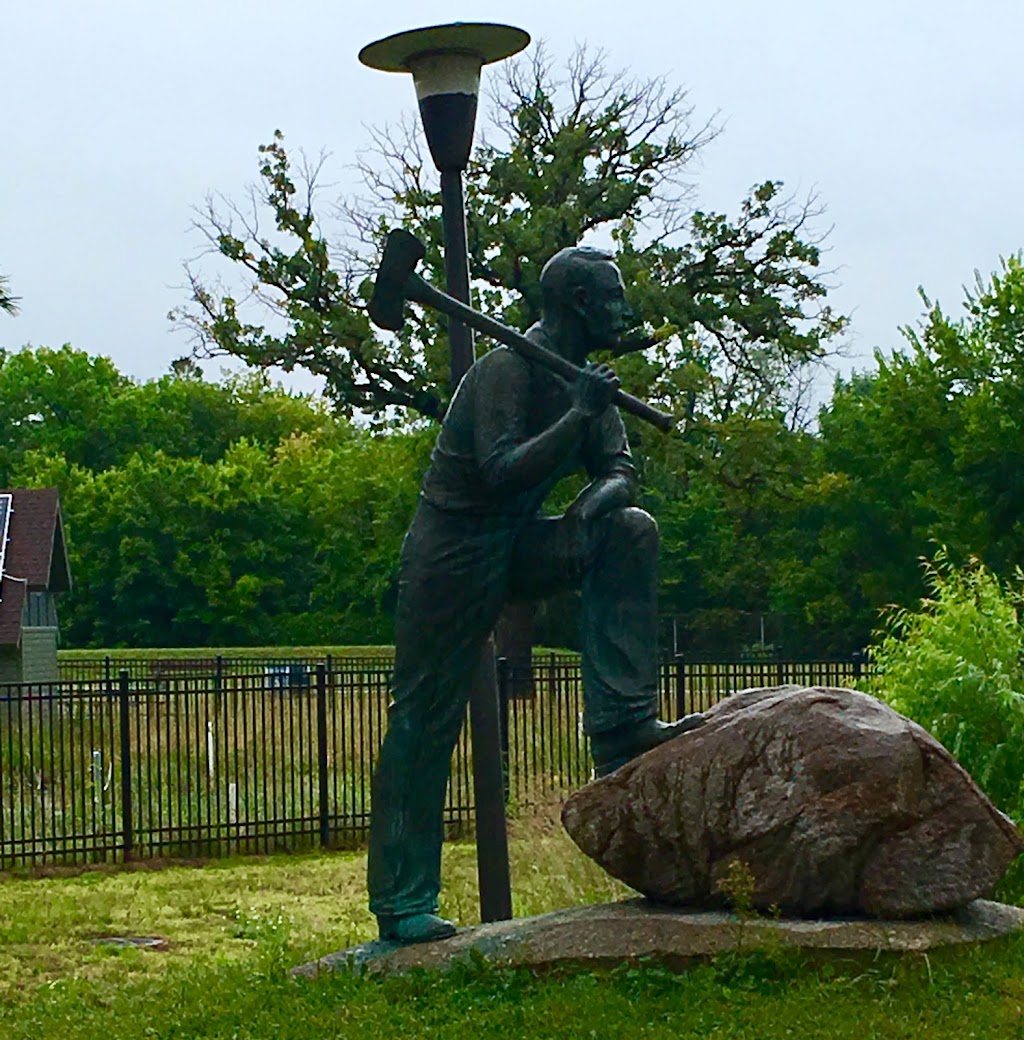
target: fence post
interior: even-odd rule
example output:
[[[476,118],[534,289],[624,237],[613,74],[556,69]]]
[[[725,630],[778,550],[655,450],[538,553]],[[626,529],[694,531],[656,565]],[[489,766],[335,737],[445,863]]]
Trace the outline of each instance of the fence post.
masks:
[[[327,733],[327,665],[321,662],[316,667],[317,750],[318,772],[319,816],[320,842],[322,847],[327,848],[330,840],[329,808],[328,803],[328,756]]]
[[[215,661],[214,688],[214,708],[215,716],[219,721],[221,716],[225,711],[225,703],[223,672],[223,655],[217,654]]]
[[[104,659],[104,677],[108,691],[109,691],[112,676],[111,675],[111,659],[109,655],[106,655]]]
[[[675,718],[678,719],[687,714],[685,699],[685,662],[684,655],[677,653],[674,658],[675,711]]]
[[[500,745],[503,799],[507,805],[510,795],[510,771],[509,720],[509,707],[511,676],[510,661],[505,657],[500,657],[496,659],[498,687],[499,705]]]
[[[863,669],[864,655],[863,650],[856,650],[851,654],[853,669],[853,678],[856,680],[861,678]]]
[[[125,860],[131,860],[133,849],[131,770],[131,761],[129,723],[129,673],[127,669],[121,669],[119,675],[119,697],[121,777],[122,827],[122,840]]]

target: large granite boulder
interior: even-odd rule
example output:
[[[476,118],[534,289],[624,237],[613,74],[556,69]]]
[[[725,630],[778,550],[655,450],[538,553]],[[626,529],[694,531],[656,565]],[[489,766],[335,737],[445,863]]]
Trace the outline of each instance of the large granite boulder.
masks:
[[[892,918],[952,910],[988,893],[1024,847],[1017,827],[993,806],[969,776],[925,730],[872,697],[848,689],[789,687],[743,690],[713,708],[705,726],[660,747],[573,794],[563,807],[562,820],[576,844],[610,873],[652,899],[678,906],[710,906],[723,901],[717,883],[735,860],[743,860],[754,878],[753,906],[799,916],[862,914]]]

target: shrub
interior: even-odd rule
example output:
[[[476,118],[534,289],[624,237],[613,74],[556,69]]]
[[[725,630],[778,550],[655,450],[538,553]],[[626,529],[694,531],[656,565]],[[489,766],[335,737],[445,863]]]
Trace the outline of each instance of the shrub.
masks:
[[[1024,633],[1017,613],[1023,601],[1019,569],[1012,585],[1005,585],[977,560],[962,568],[955,568],[941,552],[932,563],[925,563],[930,594],[915,611],[893,607],[885,613],[871,653],[876,666],[870,683],[871,692],[924,727],[946,746],[997,806],[1020,822],[1024,817],[1021,786],[1024,781]]]

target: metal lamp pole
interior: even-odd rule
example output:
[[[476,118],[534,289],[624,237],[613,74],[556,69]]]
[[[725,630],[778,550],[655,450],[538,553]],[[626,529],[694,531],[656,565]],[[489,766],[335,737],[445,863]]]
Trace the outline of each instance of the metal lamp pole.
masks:
[[[386,71],[412,73],[423,126],[433,160],[440,173],[445,272],[448,293],[466,304],[470,303],[467,238],[463,178],[472,146],[482,65],[508,58],[528,45],[531,37],[522,29],[490,23],[453,23],[395,34],[364,47],[358,57],[364,65]],[[487,643],[470,696],[470,707],[476,813],[476,839],[481,915],[483,922],[512,918],[512,907],[501,753],[501,727],[493,644]],[[451,318],[448,327],[451,350],[451,388],[453,392],[475,360],[472,329]]]

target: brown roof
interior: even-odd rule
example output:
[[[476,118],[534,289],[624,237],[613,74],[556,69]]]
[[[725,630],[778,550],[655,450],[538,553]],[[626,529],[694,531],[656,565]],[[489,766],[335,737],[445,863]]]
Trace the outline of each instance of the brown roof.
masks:
[[[19,645],[21,638],[21,612],[27,590],[67,591],[72,585],[65,546],[57,488],[40,489],[0,489],[0,494],[12,494],[12,501],[7,543],[0,583],[0,645]]]

